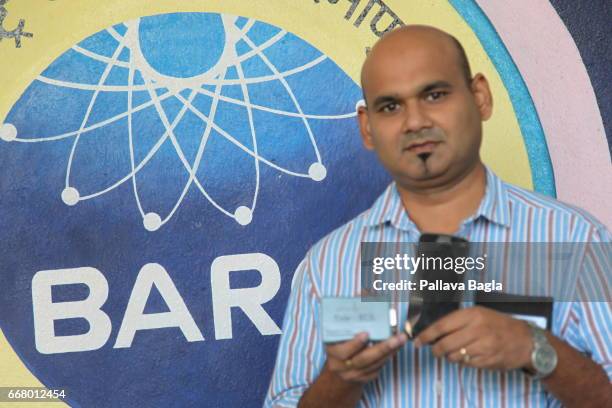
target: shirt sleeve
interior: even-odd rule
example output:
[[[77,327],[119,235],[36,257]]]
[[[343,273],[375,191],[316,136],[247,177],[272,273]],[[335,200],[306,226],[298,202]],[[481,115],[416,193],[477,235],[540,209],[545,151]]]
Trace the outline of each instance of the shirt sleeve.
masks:
[[[610,379],[612,379],[612,313],[610,288],[612,269],[610,233],[604,226],[594,229],[586,246],[583,263],[577,283],[576,301],[572,303],[563,337],[570,345],[583,352],[604,368]]]
[[[562,334],[561,338],[574,348],[588,356],[605,370],[609,378],[612,380],[612,359],[610,353],[611,339],[612,315],[612,311],[609,303],[603,302],[580,303],[576,302],[571,305],[568,318],[569,319]]]
[[[592,236],[593,242],[588,243],[585,253],[583,265],[578,278],[576,300],[570,303],[568,313],[562,313],[565,317],[558,336],[571,346],[600,365],[612,383],[612,308],[609,297],[610,283],[610,275],[612,268],[610,261],[610,234],[604,227]],[[561,406],[559,402],[551,396],[549,400],[549,406]]]
[[[313,275],[310,269],[311,263],[307,257],[300,264],[295,273],[289,298],[284,318],[283,327],[275,367],[265,402],[263,407],[296,407],[305,390],[314,382],[325,362],[325,352],[318,328],[319,324],[319,299],[311,279]]]
[[[577,291],[577,298],[581,302],[573,302],[566,331],[569,342],[588,355],[606,371],[608,378],[612,380],[612,313],[610,288],[612,269],[612,245],[609,232],[604,226],[600,226],[594,230],[586,247],[582,269],[578,278]]]

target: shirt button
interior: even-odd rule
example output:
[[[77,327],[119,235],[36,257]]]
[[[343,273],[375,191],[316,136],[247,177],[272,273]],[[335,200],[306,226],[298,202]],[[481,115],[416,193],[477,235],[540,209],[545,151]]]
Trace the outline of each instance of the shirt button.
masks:
[[[439,395],[441,395],[443,390],[443,386],[442,382],[438,380],[435,385],[436,393]]]

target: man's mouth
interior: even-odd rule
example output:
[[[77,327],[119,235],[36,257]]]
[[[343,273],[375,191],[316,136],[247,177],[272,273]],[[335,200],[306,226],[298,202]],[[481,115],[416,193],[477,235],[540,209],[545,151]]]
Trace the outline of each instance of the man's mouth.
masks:
[[[422,141],[424,142],[413,143],[409,145],[406,149],[408,151],[415,154],[419,155],[425,153],[432,153],[435,148],[440,142],[432,141]]]

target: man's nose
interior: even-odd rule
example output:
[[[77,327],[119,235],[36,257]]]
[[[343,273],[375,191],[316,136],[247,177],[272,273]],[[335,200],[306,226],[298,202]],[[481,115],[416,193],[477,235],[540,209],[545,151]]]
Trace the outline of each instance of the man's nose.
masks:
[[[413,100],[406,104],[406,107],[404,111],[404,116],[403,129],[405,133],[413,132],[417,132],[425,128],[429,128],[433,126],[433,123],[430,118],[426,110],[421,105],[419,101]]]

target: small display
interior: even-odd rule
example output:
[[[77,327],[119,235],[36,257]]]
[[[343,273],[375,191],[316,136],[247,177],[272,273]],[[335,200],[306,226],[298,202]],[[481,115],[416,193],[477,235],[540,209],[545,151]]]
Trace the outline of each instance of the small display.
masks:
[[[321,318],[323,341],[329,343],[346,341],[351,339],[357,334],[361,332],[368,332],[370,341],[381,341],[391,337],[390,307],[388,302],[380,301],[365,301],[358,297],[353,298],[345,297],[324,297],[321,301]]]

